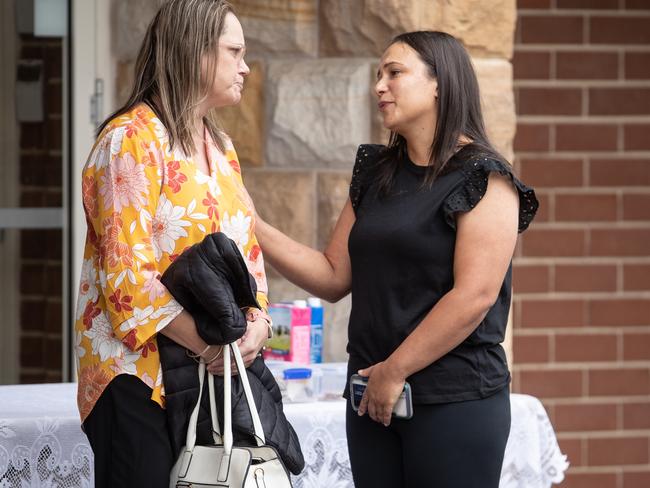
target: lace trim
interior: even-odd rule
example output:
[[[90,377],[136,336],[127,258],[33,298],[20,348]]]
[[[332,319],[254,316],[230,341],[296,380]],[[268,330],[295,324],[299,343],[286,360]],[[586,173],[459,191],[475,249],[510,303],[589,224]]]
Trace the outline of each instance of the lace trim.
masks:
[[[384,146],[371,144],[361,144],[357,152],[350,185],[349,194],[350,199],[353,209],[356,211],[363,195],[367,187],[369,169],[375,160],[377,155]]]
[[[456,226],[455,213],[460,212],[467,212],[474,208],[482,198],[487,190],[488,179],[490,172],[495,172],[510,178],[518,192],[520,204],[518,229],[520,233],[527,229],[537,212],[539,205],[533,189],[527,186],[513,175],[512,171],[503,163],[495,159],[483,157],[473,160],[461,170],[465,176],[465,183],[446,199],[443,208],[446,222],[455,230]]]

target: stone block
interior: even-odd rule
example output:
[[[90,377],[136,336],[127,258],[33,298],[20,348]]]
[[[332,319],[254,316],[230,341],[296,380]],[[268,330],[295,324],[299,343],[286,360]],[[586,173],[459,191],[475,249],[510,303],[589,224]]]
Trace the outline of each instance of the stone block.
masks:
[[[351,296],[349,295],[336,303],[329,303],[324,301],[323,358],[323,362],[338,362],[347,361],[348,357],[346,350],[347,342],[347,329],[351,305]],[[269,277],[269,295],[271,302],[289,301],[296,299],[303,299],[309,296],[307,292],[299,288],[276,274]],[[267,265],[267,273],[269,268]]]
[[[112,37],[114,48],[114,54],[119,62],[124,62],[135,61],[141,44],[149,24],[160,7],[160,2],[156,0],[112,0],[112,22],[114,35]]]
[[[333,172],[331,173],[320,173],[317,178],[318,206],[317,248],[323,251],[329,242],[333,230],[340,214],[348,198],[351,172]]]
[[[515,28],[516,24],[516,0],[469,1],[465,0],[436,0],[441,7],[440,25],[430,26],[448,33],[461,40],[472,56],[512,58]]]
[[[218,117],[225,130],[233,140],[240,162],[245,165],[259,166],[263,164],[264,132],[264,77],[261,62],[250,62],[249,66],[251,71],[245,81],[244,89],[241,102],[235,106],[218,109]]]
[[[108,112],[112,113],[116,109],[127,101],[131,93],[133,87],[134,75],[134,69],[135,61],[120,62],[117,62],[117,72],[115,82],[115,105],[117,106],[108,108]]]
[[[516,12],[515,0],[496,0],[489,2],[472,2],[457,0],[433,0],[429,1],[413,0],[320,0],[321,22],[321,55],[332,56],[380,56],[392,38],[400,33],[418,30],[438,30],[448,32],[461,40],[472,54],[483,56],[500,56],[508,58],[512,57]]]
[[[513,143],[516,127],[516,119],[512,78],[512,66],[510,62],[504,59],[480,59],[473,59],[481,91],[482,104],[487,133],[495,147],[512,163],[514,156]]]
[[[351,169],[358,145],[371,139],[371,108],[372,60],[362,59],[325,59],[302,61],[273,61],[269,63],[267,74],[267,163],[272,166],[294,167],[319,166]]]
[[[283,57],[292,57],[297,56],[316,57],[318,53],[318,19],[317,0],[232,0],[232,4],[243,28],[248,51],[252,57],[257,58],[278,56]]]
[[[289,236],[306,245],[313,246],[315,241],[314,211],[315,205],[315,177],[311,172],[254,170],[247,170],[243,175],[246,187],[255,205],[257,211],[263,219]]]

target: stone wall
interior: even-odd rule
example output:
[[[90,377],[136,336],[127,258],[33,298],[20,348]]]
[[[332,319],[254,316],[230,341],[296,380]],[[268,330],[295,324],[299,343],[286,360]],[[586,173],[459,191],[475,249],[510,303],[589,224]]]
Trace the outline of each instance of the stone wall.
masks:
[[[470,0],[232,0],[246,35],[251,68],[241,105],[223,111],[222,120],[236,145],[243,165],[244,179],[260,213],[271,223],[299,241],[323,249],[347,196],[347,189],[357,146],[361,143],[385,141],[387,134],[379,125],[372,93],[376,63],[391,37],[405,31],[425,29],[446,31],[460,38],[472,54],[481,86],[488,130],[495,144],[507,157],[512,158],[515,118],[511,62],[516,13],[515,0],[494,0],[487,2]],[[113,0],[116,26],[115,52],[120,75],[116,88],[120,100],[128,88],[135,50],[146,28],[145,19],[151,18],[157,4],[156,0]],[[334,305],[326,305],[325,360],[345,360],[346,328],[350,303],[349,297]],[[275,301],[306,296],[269,269],[271,299]]]

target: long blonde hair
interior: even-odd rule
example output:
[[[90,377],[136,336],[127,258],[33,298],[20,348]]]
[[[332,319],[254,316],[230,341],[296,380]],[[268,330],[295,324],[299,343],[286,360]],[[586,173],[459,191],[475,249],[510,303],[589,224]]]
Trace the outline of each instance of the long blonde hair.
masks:
[[[135,77],[131,93],[125,104],[109,116],[97,129],[98,136],[113,118],[127,112],[140,103],[148,103],[169,133],[170,148],[178,145],[187,156],[195,151],[192,134],[198,106],[207,94],[206,83],[202,75],[202,66],[207,62],[207,73],[214,73],[217,60],[218,40],[223,32],[225,16],[235,12],[227,0],[169,0],[161,6],[148,27],[135,63]],[[203,120],[216,145],[223,151],[225,147],[224,138],[212,110]]]

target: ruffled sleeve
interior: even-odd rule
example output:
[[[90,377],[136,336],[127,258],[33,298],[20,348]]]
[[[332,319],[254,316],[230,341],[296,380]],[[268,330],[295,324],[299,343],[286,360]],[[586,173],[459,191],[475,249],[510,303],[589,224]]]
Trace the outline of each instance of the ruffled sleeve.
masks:
[[[377,160],[377,156],[386,146],[371,144],[361,144],[358,149],[353,170],[349,192],[350,200],[355,213],[360,203],[362,198],[371,180],[372,169]]]
[[[533,189],[527,186],[513,175],[511,168],[501,161],[492,158],[480,157],[469,162],[461,170],[464,174],[463,183],[447,197],[443,205],[443,209],[446,221],[452,228],[456,229],[456,219],[455,214],[459,212],[467,212],[472,210],[484,196],[487,189],[489,173],[495,172],[510,178],[519,196],[519,216],[518,229],[520,233],[527,229],[538,209],[539,204]]]

